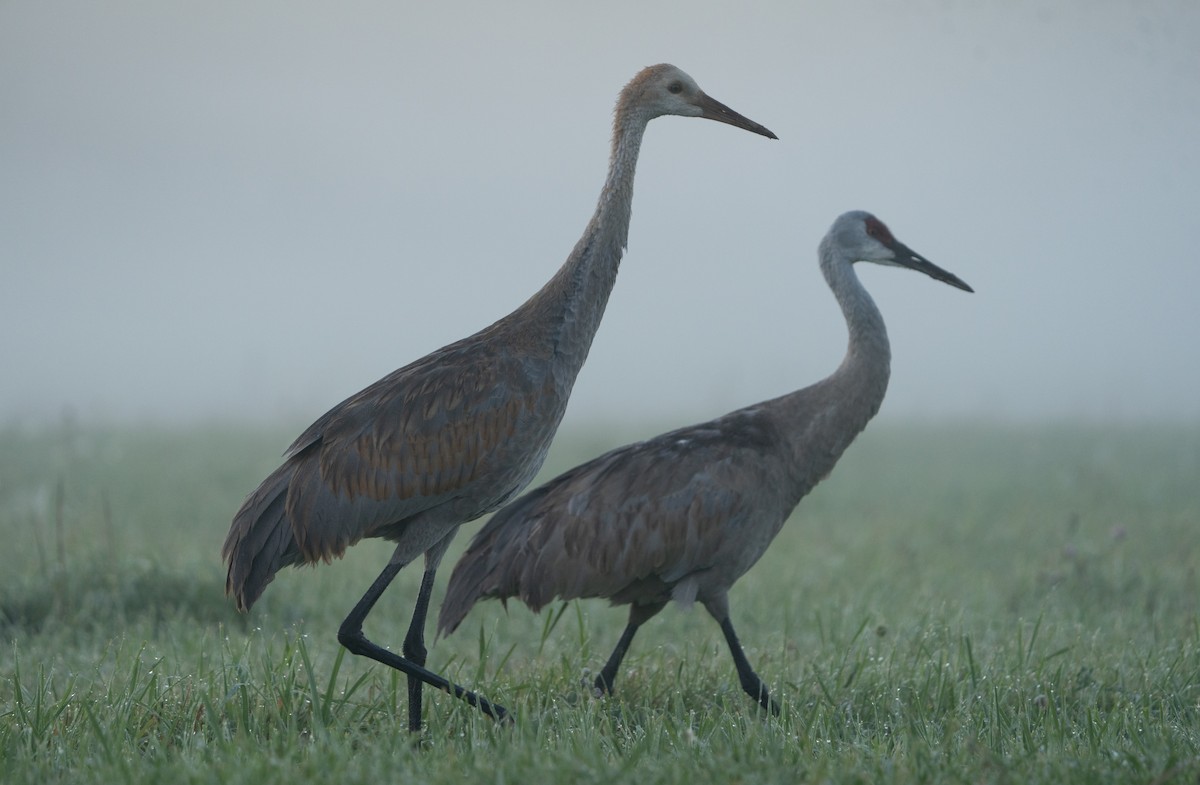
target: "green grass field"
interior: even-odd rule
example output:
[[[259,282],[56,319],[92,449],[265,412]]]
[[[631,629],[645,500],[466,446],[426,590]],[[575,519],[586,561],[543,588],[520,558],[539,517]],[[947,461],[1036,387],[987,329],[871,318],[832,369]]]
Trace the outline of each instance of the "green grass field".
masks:
[[[179,430],[105,430],[74,427],[0,431],[0,537],[6,551],[0,583],[0,779],[5,783],[106,782],[717,783],[878,782],[1197,782],[1200,777],[1200,427],[878,426],[869,427],[827,481],[805,500],[763,560],[732,590],[733,617],[750,659],[784,706],[780,718],[766,717],[740,689],[720,632],[705,612],[669,609],[643,628],[625,663],[613,699],[594,699],[580,681],[602,664],[625,622],[625,612],[596,601],[554,605],[539,617],[518,605],[480,604],[455,636],[432,644],[429,666],[515,710],[516,726],[499,727],[449,696],[427,692],[423,744],[406,733],[404,682],[384,667],[343,654],[334,637],[339,622],[389,557],[386,543],[364,542],[335,565],[282,573],[249,615],[238,615],[225,597],[218,551],[239,501],[275,463],[293,433],[220,427]],[[420,578],[416,565],[404,571],[367,622],[367,636],[398,649]],[[564,434],[551,453],[548,474],[646,432]],[[479,522],[465,527],[442,570],[436,604],[455,557]]]

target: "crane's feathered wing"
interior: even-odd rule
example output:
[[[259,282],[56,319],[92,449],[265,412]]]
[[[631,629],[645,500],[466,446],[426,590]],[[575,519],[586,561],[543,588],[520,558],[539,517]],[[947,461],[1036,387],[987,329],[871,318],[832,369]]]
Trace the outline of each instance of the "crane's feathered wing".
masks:
[[[330,561],[365,536],[398,539],[411,519],[436,507],[449,505],[461,520],[471,520],[499,506],[526,485],[540,467],[544,453],[557,424],[557,417],[539,417],[539,409],[555,398],[548,377],[529,356],[518,352],[489,354],[464,339],[396,371],[340,403],[312,424],[287,450],[284,461],[245,501],[235,516],[222,553],[229,565],[227,589],[243,610],[253,604],[279,569],[292,564]]]
[[[518,598],[535,611],[556,598],[608,597],[614,604],[668,601],[677,585],[718,565],[724,571],[745,572],[760,556],[790,511],[747,490],[783,484],[776,465],[762,458],[778,451],[778,435],[770,420],[753,408],[617,449],[568,471],[503,508],[480,530],[454,569],[439,617],[440,632],[453,632],[476,601],[485,597]],[[778,525],[755,526],[758,516],[778,517]]]

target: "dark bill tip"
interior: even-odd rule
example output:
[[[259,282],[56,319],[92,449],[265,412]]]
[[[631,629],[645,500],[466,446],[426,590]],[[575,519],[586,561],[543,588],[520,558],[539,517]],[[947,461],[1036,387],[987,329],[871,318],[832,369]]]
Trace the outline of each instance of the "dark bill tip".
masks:
[[[695,104],[701,108],[703,117],[732,125],[772,139],[779,139],[776,135],[764,126],[755,122],[731,109],[727,106],[705,94],[701,93]]]
[[[974,289],[955,275],[934,264],[922,256],[901,243],[897,243],[899,252],[896,261],[903,266],[923,273],[934,279],[968,292],[974,293]]]

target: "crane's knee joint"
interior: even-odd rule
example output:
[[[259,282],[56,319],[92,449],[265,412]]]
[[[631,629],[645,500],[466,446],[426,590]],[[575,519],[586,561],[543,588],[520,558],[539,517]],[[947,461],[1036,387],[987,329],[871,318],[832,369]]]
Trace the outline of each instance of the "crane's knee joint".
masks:
[[[356,625],[344,623],[339,629],[337,637],[340,644],[353,653],[360,653],[365,638],[360,625]]]
[[[425,665],[427,658],[427,649],[423,643],[418,641],[417,642],[406,640],[403,645],[402,650],[406,659],[419,665]]]

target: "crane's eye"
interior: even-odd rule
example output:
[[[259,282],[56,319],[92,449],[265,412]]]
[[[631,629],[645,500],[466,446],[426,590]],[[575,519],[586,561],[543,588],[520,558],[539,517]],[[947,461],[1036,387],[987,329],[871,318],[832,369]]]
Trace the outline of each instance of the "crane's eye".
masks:
[[[670,93],[674,94],[678,94],[683,91],[683,86],[681,82],[675,81],[670,84],[667,89]]]

